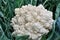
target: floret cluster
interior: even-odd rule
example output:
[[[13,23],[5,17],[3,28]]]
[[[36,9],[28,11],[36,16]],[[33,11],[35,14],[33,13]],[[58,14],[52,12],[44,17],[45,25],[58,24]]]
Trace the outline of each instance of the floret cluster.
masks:
[[[52,12],[47,10],[47,9],[44,8],[42,4],[41,4],[38,6],[33,6],[29,4],[24,6],[23,6],[20,8],[16,8],[15,11],[15,16],[12,18],[11,23],[12,21],[11,25],[13,26],[14,30],[15,31],[11,34],[20,35],[30,35],[30,38],[35,39],[37,39],[39,36],[41,38],[43,34],[47,34],[52,28],[53,19],[52,18]]]

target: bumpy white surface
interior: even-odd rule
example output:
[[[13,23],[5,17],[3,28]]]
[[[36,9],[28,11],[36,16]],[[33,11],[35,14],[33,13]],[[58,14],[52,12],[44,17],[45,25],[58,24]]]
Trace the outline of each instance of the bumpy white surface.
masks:
[[[11,34],[22,35],[30,35],[30,38],[35,39],[39,37],[42,37],[43,34],[47,34],[52,27],[52,23],[53,21],[52,17],[52,13],[53,12],[49,11],[43,7],[44,6],[40,4],[40,5],[36,7],[37,6],[33,6],[29,4],[29,5],[22,6],[21,8],[16,8],[15,11],[16,16],[13,17],[11,21],[13,23],[11,23],[14,29],[14,32]]]

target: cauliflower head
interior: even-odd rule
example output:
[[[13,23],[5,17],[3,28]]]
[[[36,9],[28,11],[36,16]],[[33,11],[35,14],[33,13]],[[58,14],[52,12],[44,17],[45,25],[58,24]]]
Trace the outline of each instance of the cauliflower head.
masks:
[[[12,18],[11,23],[12,21],[11,25],[13,26],[14,30],[15,31],[11,34],[20,35],[30,35],[30,38],[35,39],[37,39],[39,36],[41,38],[43,34],[47,34],[52,28],[53,19],[52,18],[52,12],[47,10],[47,9],[44,8],[42,4],[41,4],[38,6],[33,6],[29,4],[24,6],[23,6],[20,8],[16,8],[15,11],[15,16]]]

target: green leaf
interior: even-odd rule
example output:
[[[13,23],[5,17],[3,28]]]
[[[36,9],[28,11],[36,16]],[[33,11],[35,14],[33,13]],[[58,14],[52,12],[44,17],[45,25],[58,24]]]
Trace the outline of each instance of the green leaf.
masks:
[[[14,40],[28,40],[29,39],[29,35],[24,35],[20,36],[16,36],[15,38],[17,39]]]
[[[60,15],[60,2],[57,7],[55,15],[55,19],[57,19]]]
[[[1,23],[0,26],[0,40],[11,40],[9,39],[8,39],[4,33],[3,29],[2,28]]]
[[[42,35],[42,36],[41,40],[46,40],[46,35]]]
[[[1,31],[3,35],[2,38],[5,38],[5,36],[6,36],[8,39],[11,39],[13,37],[11,35],[13,30],[12,29],[10,23],[3,14],[2,12],[0,12],[0,27],[1,27],[1,30],[3,30]],[[4,35],[6,35],[4,36]],[[12,30],[12,31],[11,30]],[[2,31],[3,31],[3,32]]]

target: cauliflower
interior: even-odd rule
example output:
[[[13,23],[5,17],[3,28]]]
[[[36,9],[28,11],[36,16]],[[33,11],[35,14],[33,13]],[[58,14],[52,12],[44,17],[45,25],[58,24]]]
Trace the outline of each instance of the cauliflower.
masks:
[[[29,4],[24,6],[23,6],[20,8],[16,8],[15,11],[15,16],[12,18],[11,23],[12,21],[11,25],[13,26],[14,30],[15,31],[11,34],[20,35],[30,35],[30,38],[35,39],[37,39],[39,36],[41,38],[43,34],[47,34],[52,28],[53,19],[52,18],[52,12],[47,10],[47,9],[44,8],[42,4],[40,4],[40,5],[36,7],[37,6],[33,6]]]

